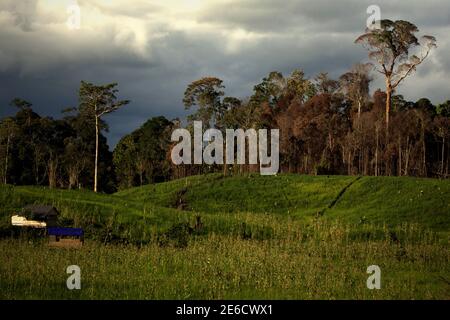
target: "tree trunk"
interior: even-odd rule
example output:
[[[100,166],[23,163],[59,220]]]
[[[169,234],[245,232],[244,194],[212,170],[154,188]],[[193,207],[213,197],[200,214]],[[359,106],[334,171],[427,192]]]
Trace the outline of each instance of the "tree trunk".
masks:
[[[409,159],[410,149],[409,142],[409,138],[408,136],[406,142],[405,161],[405,176],[408,176],[409,174]]]
[[[401,142],[401,138],[399,138],[399,143],[398,147],[399,147],[398,151],[399,153],[398,170],[398,176],[402,176],[402,153]]]
[[[7,174],[8,166],[9,150],[10,141],[10,137],[8,134],[6,149],[5,165],[4,174],[4,184],[7,184]]]
[[[357,172],[360,173],[363,171],[364,159],[363,153],[362,150],[362,144],[360,143],[358,143],[358,150],[359,154],[358,159],[358,167]]]
[[[37,150],[35,147],[34,154],[34,164],[35,184],[38,185],[39,185],[39,158],[37,154]]]
[[[309,174],[309,162],[308,164],[309,160],[310,148],[308,148],[307,153],[305,157],[305,173],[308,174]]]
[[[351,164],[351,161],[352,155],[350,150],[348,153],[348,175],[351,175],[351,166],[352,168]]]
[[[360,100],[358,100],[358,129],[360,126],[360,122],[361,110],[362,104]]]
[[[99,120],[97,115],[95,115],[96,135],[96,142],[95,159],[94,178],[94,192],[97,192],[98,180],[98,158],[99,140]],[[97,112],[96,108],[95,107],[95,112]]]
[[[442,139],[442,152],[441,169],[441,176],[445,175],[444,174],[444,165],[445,149],[445,136],[443,136]],[[5,174],[5,178],[6,180],[6,176]]]
[[[426,177],[427,175],[426,157],[426,151],[425,134],[425,126],[422,120],[422,141],[423,157],[422,162],[423,160],[423,176]]]
[[[391,80],[389,76],[386,80],[386,106],[385,115],[386,129],[386,133],[388,133],[389,125],[389,121],[391,108],[392,100],[391,102],[392,96],[392,89]]]
[[[48,171],[49,187],[52,189],[56,187],[57,173],[58,164],[58,160],[52,157],[51,155],[51,157],[48,164]]]
[[[448,177],[449,173],[448,171],[449,167],[449,160],[450,158],[447,154],[447,160],[446,164],[447,162],[446,169],[446,177]],[[448,147],[447,150],[449,149]]]
[[[376,128],[376,142],[375,159],[375,176],[378,176],[378,151],[379,139],[379,135],[378,128]]]
[[[78,185],[78,171],[76,167],[71,167],[69,170],[69,189],[72,189],[73,187]]]

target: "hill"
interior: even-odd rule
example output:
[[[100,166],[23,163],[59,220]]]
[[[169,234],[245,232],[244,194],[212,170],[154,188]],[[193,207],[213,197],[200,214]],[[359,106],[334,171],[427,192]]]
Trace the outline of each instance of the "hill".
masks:
[[[2,205],[0,209],[0,224],[4,234],[8,232],[9,216],[24,205],[32,203],[43,203],[53,205],[61,210],[62,224],[81,226],[87,229],[87,234],[97,239],[130,239],[146,242],[160,232],[180,223],[187,222],[192,224],[196,216],[200,216],[209,232],[230,233],[239,232],[243,222],[254,228],[263,228],[273,221],[292,223],[309,223],[318,219],[356,225],[369,224],[394,228],[406,223],[446,234],[450,228],[450,181],[407,177],[304,176],[296,175],[262,176],[258,175],[223,177],[220,173],[202,176],[195,176],[169,182],[128,189],[112,195],[98,194],[88,191],[51,190],[47,188],[0,186],[0,198]]]
[[[112,195],[98,194],[88,191],[51,190],[47,188],[0,186],[0,230],[4,238],[0,242],[1,262],[0,267],[1,299],[14,299],[243,299],[448,299],[449,265],[448,235],[450,218],[448,181],[409,178],[281,175],[276,177],[250,176],[228,177],[212,174],[125,190]],[[11,238],[17,230],[10,227],[9,218],[12,213],[29,203],[43,203],[56,206],[61,212],[60,224],[85,228],[87,240],[82,250],[58,250],[47,247],[40,238],[21,241]],[[83,270],[83,290],[66,290],[66,267],[75,263]],[[367,267],[374,264],[382,269],[382,290],[367,290]]]
[[[181,203],[184,209],[208,214],[250,212],[258,214],[274,214],[307,220],[319,216],[329,219],[336,219],[350,223],[369,222],[378,224],[399,225],[405,222],[418,224],[437,231],[450,230],[450,180],[425,179],[406,177],[367,177],[282,175],[274,177],[256,175],[225,178],[220,175],[210,175],[205,177],[194,177],[157,185],[152,185],[129,189],[115,194],[122,199],[140,202],[149,202],[165,207],[172,207]]]

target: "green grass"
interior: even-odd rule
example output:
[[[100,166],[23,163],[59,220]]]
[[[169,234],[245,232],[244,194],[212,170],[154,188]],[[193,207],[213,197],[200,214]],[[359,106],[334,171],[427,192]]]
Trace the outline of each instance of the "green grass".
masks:
[[[308,298],[317,299],[392,299],[449,299],[450,263],[449,241],[450,219],[450,182],[446,180],[384,177],[312,176],[288,175],[270,176],[251,175],[225,178],[218,173],[125,190],[112,195],[96,194],[89,191],[52,190],[39,187],[0,186],[0,257],[0,298],[8,299],[25,298],[54,298],[187,299],[239,299],[243,298],[294,299]],[[85,228],[87,243],[81,250],[57,250],[48,248],[42,240],[10,237],[16,232],[10,225],[10,216],[25,205],[33,203],[51,204],[61,211],[61,224]],[[82,290],[73,293],[65,288],[65,268],[73,263],[82,268]],[[381,267],[383,288],[378,291],[368,290],[365,285],[367,265],[377,264]],[[191,234],[186,226],[194,226],[196,216],[200,216],[205,228]]]
[[[444,180],[403,177],[363,177],[359,178],[344,176],[317,176],[281,175],[274,177],[255,175],[224,178],[219,174],[205,177],[193,177],[162,184],[130,189],[116,194],[120,198],[138,202],[148,201],[166,207],[173,206],[177,198],[177,193],[185,187],[187,191],[184,196],[188,209],[195,212],[214,214],[249,212],[260,214],[276,214],[309,221],[319,214],[325,219],[337,219],[350,223],[364,222],[394,226],[407,222],[416,223],[426,228],[445,233],[450,230],[450,180]],[[331,209],[327,207],[336,199],[343,188],[351,184]]]
[[[43,245],[9,241],[0,241],[0,248],[3,258],[0,268],[0,299],[34,298],[57,299],[261,299],[450,299],[448,283],[450,255],[448,247],[434,242],[424,234],[413,237],[414,241],[409,241],[412,229],[405,234],[403,247],[393,244],[388,240],[373,240],[357,241],[349,239],[349,231],[341,226],[317,224],[313,234],[304,238],[297,233],[287,234],[285,239],[276,241],[243,240],[237,237],[212,235],[192,241],[188,247],[182,250],[172,247],[163,247],[153,244],[140,248],[133,246],[101,245],[97,242],[88,242],[82,250],[51,249]],[[65,271],[68,266],[75,264],[81,267],[82,290],[68,291],[65,284],[68,276]],[[382,271],[382,289],[373,291],[366,289],[367,267],[373,264],[379,265]]]
[[[299,217],[314,214],[329,204],[336,196],[343,187],[352,181],[355,177],[341,177],[337,176],[323,177],[300,176],[294,175],[283,175],[274,177],[255,175],[231,177],[225,178],[217,173],[203,178],[196,177],[179,180],[160,185],[147,186],[127,190],[117,193],[117,197],[138,201],[151,201],[162,206],[170,206],[175,203],[177,193],[185,187],[187,191],[185,197],[189,210],[201,212],[216,213],[236,212],[273,213]]]
[[[364,177],[354,183],[332,210],[327,211],[327,216],[334,218],[344,218],[349,222],[357,222],[360,217],[365,217],[367,221],[374,223],[381,223],[385,222],[391,225],[397,225],[405,222],[416,223],[436,231],[448,232],[450,228],[450,180],[422,179],[407,177],[398,178],[394,177]]]
[[[254,175],[223,178],[219,173],[205,176],[197,176],[165,183],[133,188],[111,195],[97,194],[87,191],[51,190],[47,188],[0,186],[0,226],[8,227],[10,215],[25,205],[32,203],[44,203],[56,206],[62,212],[62,217],[73,221],[74,225],[88,228],[97,224],[103,230],[108,223],[114,227],[131,225],[135,228],[144,222],[147,228],[160,230],[180,221],[188,221],[198,214],[206,219],[219,221],[228,220],[243,214],[263,219],[267,215],[275,215],[281,219],[287,218],[309,222],[319,216],[324,219],[335,220],[356,224],[362,222],[393,226],[405,223],[415,223],[438,232],[447,233],[450,229],[450,180],[423,179],[406,177],[365,177],[359,178],[343,176],[311,176],[283,175],[272,177]],[[351,184],[332,208],[328,208],[336,199],[343,188]],[[185,205],[185,210],[175,210],[181,198]]]

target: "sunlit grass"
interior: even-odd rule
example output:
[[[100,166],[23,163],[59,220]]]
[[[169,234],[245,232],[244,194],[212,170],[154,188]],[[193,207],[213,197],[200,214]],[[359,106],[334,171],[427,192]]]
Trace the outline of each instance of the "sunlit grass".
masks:
[[[232,299],[450,299],[449,288],[446,282],[450,276],[450,254],[447,245],[439,244],[426,233],[412,234],[417,231],[408,227],[402,237],[402,245],[395,244],[387,238],[375,240],[351,240],[350,229],[340,225],[324,225],[320,223],[303,232],[285,233],[285,237],[277,240],[244,240],[237,236],[224,236],[213,234],[191,241],[185,249],[178,249],[172,246],[164,247],[152,244],[139,248],[135,246],[105,245],[90,241],[80,250],[53,250],[40,243],[32,244],[8,240],[0,241],[2,260],[0,268],[0,297],[4,299],[30,298],[53,299]],[[80,266],[82,273],[82,290],[72,292],[66,288],[66,267],[74,264]],[[382,271],[382,290],[368,290],[366,286],[367,267],[374,264],[379,265]]]
[[[9,299],[25,298],[64,299],[74,298],[91,299],[119,298],[124,299],[353,299],[449,299],[450,264],[449,241],[450,213],[450,184],[448,180],[406,178],[368,177],[279,175],[275,177],[249,175],[225,178],[218,173],[125,190],[113,195],[98,194],[81,190],[54,190],[38,187],[0,186],[0,281],[0,298]],[[20,236],[10,227],[10,216],[28,203],[51,204],[61,211],[60,222],[65,225],[85,228],[87,243],[81,250],[61,250],[48,248],[43,240]],[[67,265],[78,264],[82,270],[82,291],[68,291],[65,285]],[[374,291],[366,289],[367,267],[373,264],[380,265],[382,272],[382,289]],[[204,225],[199,232],[191,232],[183,226],[194,227],[198,215]],[[185,211],[175,208],[181,200],[185,205]],[[341,191],[350,184],[349,188],[340,196]]]

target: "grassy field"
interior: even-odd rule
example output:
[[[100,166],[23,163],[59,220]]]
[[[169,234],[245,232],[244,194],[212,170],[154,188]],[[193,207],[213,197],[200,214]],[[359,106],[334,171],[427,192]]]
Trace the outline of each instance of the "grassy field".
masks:
[[[313,176],[283,175],[267,177],[257,175],[229,177],[213,174],[125,190],[112,195],[95,194],[89,191],[50,190],[45,188],[0,186],[0,256],[0,299],[30,298],[135,299],[304,299],[450,299],[450,252],[449,248],[450,212],[450,182],[446,180],[384,177]],[[30,238],[18,233],[10,225],[10,215],[29,203],[51,204],[61,210],[61,225],[84,227],[87,236],[86,245],[80,250],[50,249],[43,240]],[[66,266],[74,264],[80,266],[82,273],[82,290],[69,291],[66,287]],[[380,266],[382,273],[382,290],[367,290],[367,267],[374,264]],[[203,224],[195,226],[199,216]]]

